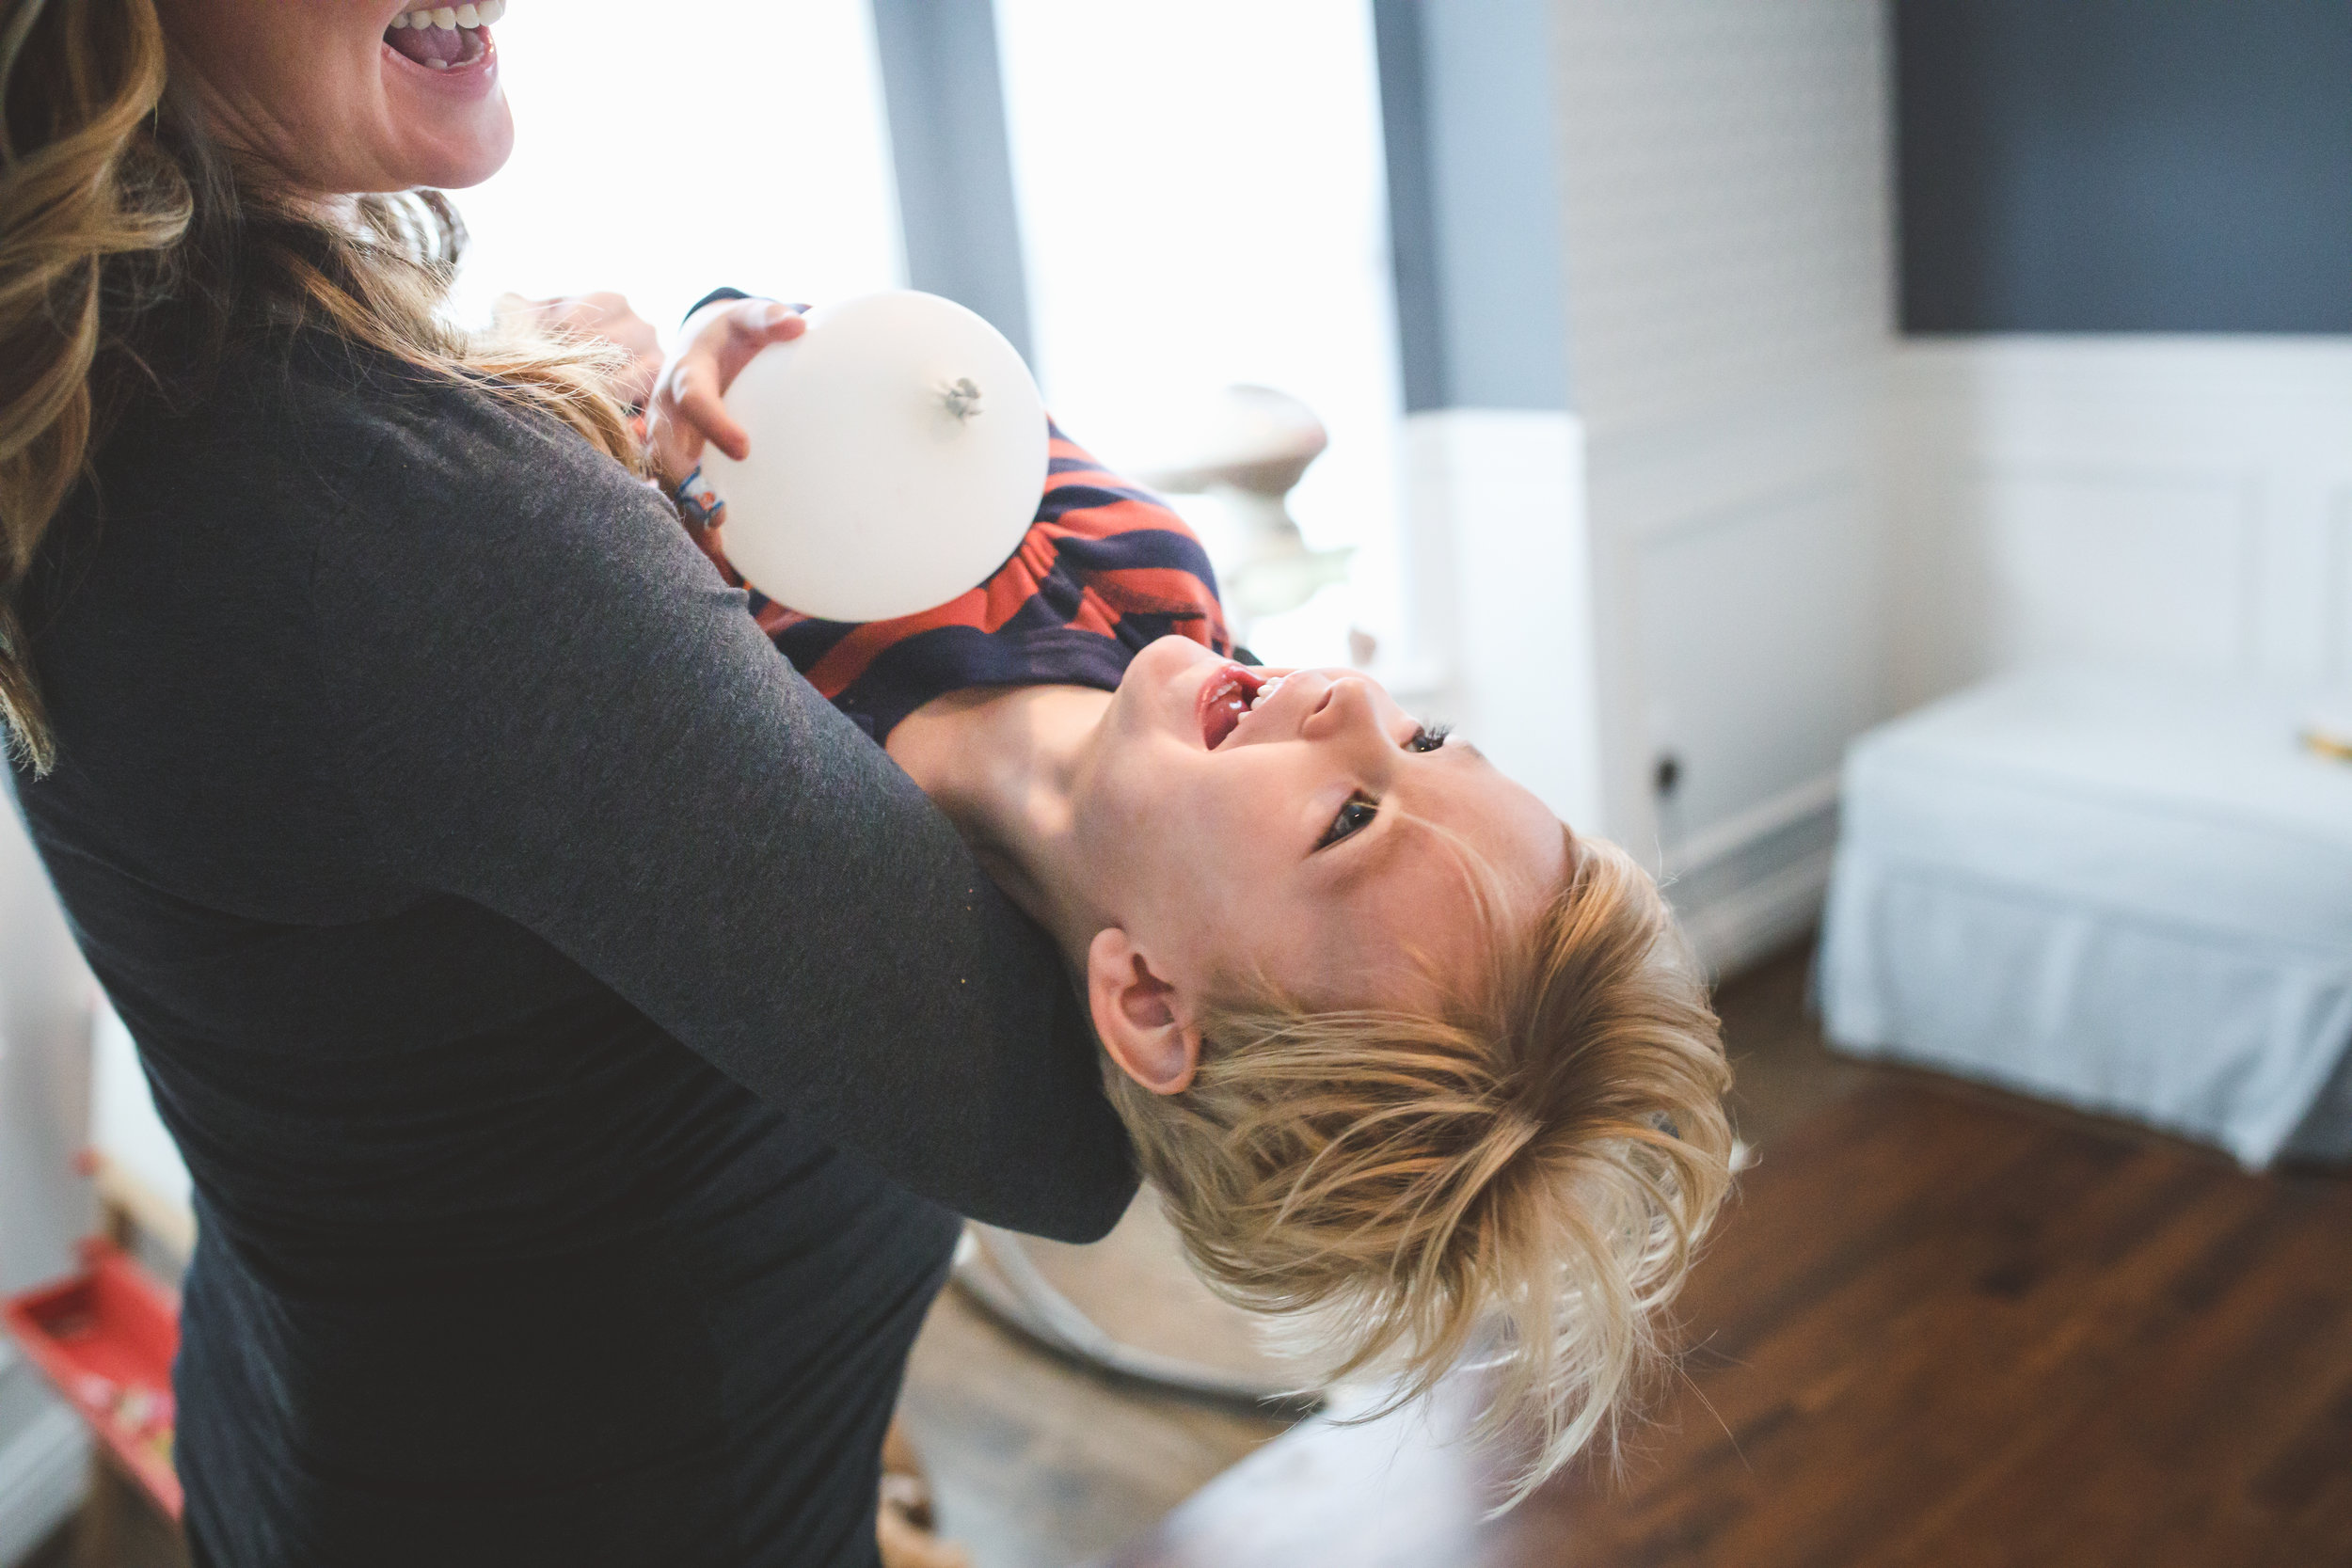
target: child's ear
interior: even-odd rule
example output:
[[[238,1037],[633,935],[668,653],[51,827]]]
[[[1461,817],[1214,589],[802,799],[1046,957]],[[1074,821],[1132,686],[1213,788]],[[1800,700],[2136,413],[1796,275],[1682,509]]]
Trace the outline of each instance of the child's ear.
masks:
[[[1092,1022],[1108,1053],[1127,1075],[1154,1094],[1177,1094],[1189,1087],[1197,1070],[1201,1038],[1183,997],[1169,984],[1153,974],[1124,931],[1110,927],[1098,932],[1089,947],[1086,984]]]

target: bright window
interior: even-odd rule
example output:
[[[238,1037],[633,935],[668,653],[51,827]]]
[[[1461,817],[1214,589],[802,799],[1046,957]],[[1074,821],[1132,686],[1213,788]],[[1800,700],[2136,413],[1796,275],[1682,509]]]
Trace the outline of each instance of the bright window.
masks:
[[[1294,494],[1294,511],[1311,545],[1359,546],[1352,583],[1256,628],[1251,640],[1271,662],[1342,662],[1351,622],[1383,635],[1397,623],[1394,438],[1400,416],[1376,71],[1366,0],[1188,0],[1181,6],[1106,4],[1102,0],[997,0],[999,32],[1041,380],[1061,422],[1114,466],[1160,457],[1157,429],[1182,422],[1178,412],[1232,382],[1263,383],[1302,398],[1327,424],[1332,444]]]
[[[1228,383],[1258,382],[1299,396],[1325,420],[1333,443],[1293,497],[1311,544],[1359,547],[1352,582],[1254,630],[1260,653],[1279,661],[1341,661],[1352,625],[1386,637],[1399,622],[1394,468],[1399,409],[1375,64],[1364,0],[1194,0],[1175,8],[1073,0],[996,0],[1039,375],[1062,422],[1116,465],[1172,458],[1163,436]],[[619,290],[665,333],[698,294],[722,282],[818,303],[899,284],[905,279],[885,115],[867,0],[707,0],[655,25],[638,0],[517,0],[498,31],[518,145],[506,170],[456,198],[474,238],[455,306],[469,320],[485,319],[494,296]],[[1207,505],[1183,502],[1213,542],[1221,521]]]
[[[530,295],[617,290],[666,334],[699,294],[721,283],[817,302],[899,285],[903,276],[889,146],[866,0],[703,0],[690,8],[648,8],[639,0],[516,0],[496,31],[518,135],[512,162],[487,184],[455,196],[474,240],[455,305],[468,320],[486,320],[490,299],[508,290]]]

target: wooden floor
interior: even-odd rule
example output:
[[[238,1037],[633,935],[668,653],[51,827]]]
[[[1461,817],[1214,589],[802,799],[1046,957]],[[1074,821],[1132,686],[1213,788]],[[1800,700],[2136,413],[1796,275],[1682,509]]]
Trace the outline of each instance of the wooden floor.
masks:
[[[1566,1477],[1501,1521],[1480,1519],[1487,1484],[1476,1462],[1423,1427],[1404,1433],[1309,1425],[1263,1449],[1115,1560],[1123,1568],[1530,1568],[1709,1564],[1753,1568],[1970,1564],[2026,1568],[2153,1568],[2352,1563],[2352,1184],[2337,1177],[2256,1178],[2204,1151],[1925,1077],[1888,1072],[1767,1148],[1686,1300],[1694,1344],[1686,1382],[1615,1486],[1590,1472]]]
[[[986,1319],[952,1288],[936,1302],[914,1354],[900,1410],[931,1477],[945,1532],[970,1550],[978,1568],[1058,1568],[1097,1559],[1123,1543],[1290,1425],[1288,1421],[1227,1412],[1183,1398],[1110,1385],[1040,1353]]]

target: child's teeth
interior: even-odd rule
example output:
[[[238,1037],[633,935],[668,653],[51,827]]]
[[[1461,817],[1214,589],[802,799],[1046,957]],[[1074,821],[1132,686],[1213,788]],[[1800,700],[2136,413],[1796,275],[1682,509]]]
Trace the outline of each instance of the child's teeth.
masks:
[[[405,30],[410,26],[409,14],[405,12],[394,18],[390,24],[391,28],[395,30]]]
[[[469,4],[455,8],[454,17],[457,25],[464,28],[476,28],[482,24],[476,5]]]

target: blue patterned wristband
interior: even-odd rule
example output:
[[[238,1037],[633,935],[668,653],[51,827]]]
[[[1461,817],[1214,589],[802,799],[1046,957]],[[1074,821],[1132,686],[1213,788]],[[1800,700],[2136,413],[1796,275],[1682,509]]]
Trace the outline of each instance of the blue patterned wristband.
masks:
[[[705,476],[702,468],[698,466],[674,489],[673,498],[682,516],[690,527],[698,531],[706,531],[720,525],[723,519],[725,502]]]

